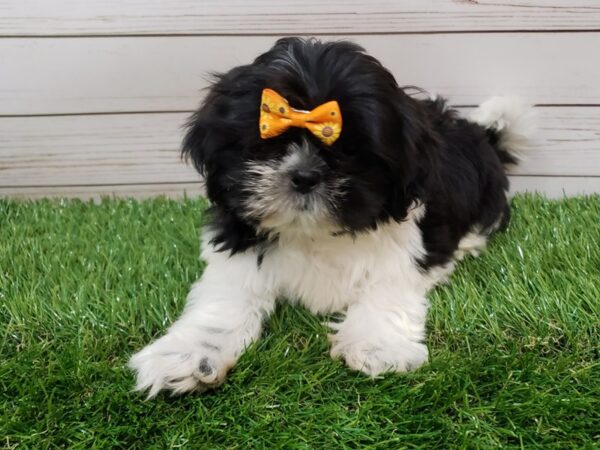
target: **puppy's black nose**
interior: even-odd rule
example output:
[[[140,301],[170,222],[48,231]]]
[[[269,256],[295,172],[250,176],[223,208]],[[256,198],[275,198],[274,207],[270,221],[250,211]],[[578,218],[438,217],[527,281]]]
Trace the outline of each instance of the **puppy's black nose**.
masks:
[[[291,173],[291,177],[292,185],[296,191],[304,194],[309,192],[315,188],[320,182],[322,178],[321,173],[316,170],[296,170]]]

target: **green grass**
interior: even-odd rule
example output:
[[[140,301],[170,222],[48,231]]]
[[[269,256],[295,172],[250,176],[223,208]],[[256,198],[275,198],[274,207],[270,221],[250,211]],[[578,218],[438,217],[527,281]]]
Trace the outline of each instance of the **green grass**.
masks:
[[[550,202],[534,196],[520,196],[513,201],[513,221],[508,230],[494,238],[483,257],[467,259],[454,274],[451,283],[434,291],[428,325],[431,363],[416,372],[371,380],[330,359],[323,321],[296,307],[281,306],[266,326],[263,339],[244,355],[222,388],[209,394],[174,397],[163,395],[152,401],[132,391],[133,377],[125,365],[130,355],[161,333],[180,313],[188,287],[201,273],[197,232],[205,204],[199,200],[103,201],[100,205],[74,201],[0,202],[0,447],[15,448],[324,448],[596,448],[600,447],[600,196]]]

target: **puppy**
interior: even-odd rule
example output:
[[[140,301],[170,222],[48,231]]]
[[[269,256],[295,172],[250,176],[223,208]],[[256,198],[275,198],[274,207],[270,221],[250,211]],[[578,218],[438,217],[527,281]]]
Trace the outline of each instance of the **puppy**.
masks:
[[[391,73],[354,43],[284,38],[249,65],[238,67],[218,77],[199,110],[191,117],[182,149],[205,179],[207,195],[211,203],[211,221],[202,234],[202,257],[208,264],[200,280],[192,286],[184,312],[166,334],[133,356],[129,364],[137,373],[137,390],[149,390],[150,398],[163,389],[178,393],[219,387],[246,347],[259,338],[262,323],[274,309],[276,298],[299,302],[315,314],[344,313],[341,321],[330,324],[331,357],[342,358],[349,367],[371,376],[415,369],[427,361],[428,351],[424,341],[428,290],[447,278],[464,254],[479,254],[490,234],[505,227],[509,218],[507,166],[518,162],[517,152],[524,147],[531,111],[512,99],[494,98],[480,106],[469,120],[462,118],[441,99],[416,99],[399,87]]]

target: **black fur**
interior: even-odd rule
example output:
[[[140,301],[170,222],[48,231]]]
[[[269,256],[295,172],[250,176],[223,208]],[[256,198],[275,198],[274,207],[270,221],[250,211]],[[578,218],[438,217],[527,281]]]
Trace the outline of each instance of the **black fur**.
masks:
[[[416,201],[426,204],[426,214],[420,223],[427,255],[420,263],[425,268],[446,263],[451,259],[460,239],[475,226],[487,231],[509,214],[505,193],[509,184],[502,164],[515,162],[510,154],[498,147],[498,135],[460,117],[441,100],[416,100],[400,88],[388,70],[353,43],[286,38],[279,40],[271,50],[257,58],[252,64],[236,68],[219,76],[201,107],[190,119],[183,149],[206,179],[207,193],[213,205],[212,225],[219,248],[233,253],[257,246],[264,247],[268,237],[258,231],[259,217],[249,219],[245,212],[249,194],[243,187],[248,162],[269,161],[283,157],[290,143],[307,140],[327,171],[325,177],[348,179],[343,198],[337,202],[333,214],[343,230],[356,234],[390,220],[401,221],[406,217],[410,205]],[[279,137],[264,140],[259,137],[258,123],[261,92],[266,87],[272,88],[286,98],[294,108],[309,110],[329,100],[338,100],[343,118],[343,129],[340,138],[328,148],[304,129],[290,129]]]

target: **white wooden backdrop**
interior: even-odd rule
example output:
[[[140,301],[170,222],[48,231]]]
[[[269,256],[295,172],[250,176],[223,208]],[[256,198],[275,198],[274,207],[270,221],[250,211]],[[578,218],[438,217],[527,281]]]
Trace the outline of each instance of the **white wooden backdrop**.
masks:
[[[541,127],[528,161],[511,175],[513,190],[537,189],[552,196],[600,191],[600,0],[402,0],[392,1],[340,0],[296,2],[285,0],[0,0],[0,195],[20,197],[126,195],[141,196],[195,194],[200,192],[199,176],[178,158],[182,124],[201,99],[207,72],[224,70],[249,62],[283,35],[312,35],[328,39],[352,38],[390,68],[401,84],[413,84],[449,96],[453,104],[466,111],[494,94],[516,94],[537,105]]]

